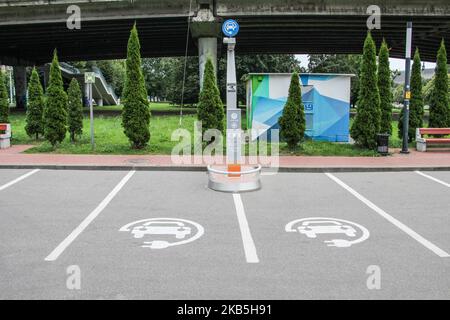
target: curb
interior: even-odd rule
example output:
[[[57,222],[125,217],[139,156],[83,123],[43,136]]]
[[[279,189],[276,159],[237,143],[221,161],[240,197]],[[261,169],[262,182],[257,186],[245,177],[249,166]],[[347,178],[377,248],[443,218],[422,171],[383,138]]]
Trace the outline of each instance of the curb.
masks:
[[[41,165],[37,164],[0,164],[0,169],[32,169],[55,170],[72,170],[125,171],[131,170],[142,171],[158,171],[203,172],[207,171],[205,166],[145,166],[109,165],[65,165],[45,164]],[[349,172],[397,172],[420,171],[450,171],[450,166],[429,167],[425,166],[412,166],[408,167],[280,167],[277,172],[288,173],[298,173]]]

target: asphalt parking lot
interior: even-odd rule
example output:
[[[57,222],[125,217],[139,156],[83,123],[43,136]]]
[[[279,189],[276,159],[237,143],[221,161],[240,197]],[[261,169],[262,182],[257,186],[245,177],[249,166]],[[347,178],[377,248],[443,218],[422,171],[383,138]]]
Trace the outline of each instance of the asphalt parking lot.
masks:
[[[450,172],[322,173],[283,173],[262,177],[263,189],[239,195],[217,192],[207,189],[207,175],[200,172],[126,171],[14,170],[0,169],[0,299],[450,299]],[[77,280],[73,282],[73,266],[78,267]]]

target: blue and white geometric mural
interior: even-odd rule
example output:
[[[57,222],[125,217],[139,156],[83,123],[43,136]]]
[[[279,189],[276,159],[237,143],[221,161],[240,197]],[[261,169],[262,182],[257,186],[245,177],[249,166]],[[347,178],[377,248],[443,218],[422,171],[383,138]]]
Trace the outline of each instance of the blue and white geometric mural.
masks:
[[[302,98],[305,110],[306,126],[305,136],[315,141],[349,142],[350,101],[351,75],[337,74],[300,74],[300,79],[302,86]],[[265,135],[270,136],[270,129],[279,129],[278,120],[281,115],[288,96],[291,74],[249,74],[247,84],[247,129],[257,129],[258,136]],[[252,135],[252,139],[258,138]]]

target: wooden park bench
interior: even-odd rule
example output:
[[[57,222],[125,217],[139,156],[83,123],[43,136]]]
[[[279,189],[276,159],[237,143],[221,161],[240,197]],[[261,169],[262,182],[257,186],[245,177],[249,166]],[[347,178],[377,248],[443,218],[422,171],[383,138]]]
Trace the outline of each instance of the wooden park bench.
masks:
[[[450,144],[450,138],[434,138],[436,137],[430,138],[424,138],[423,135],[450,135],[450,128],[416,128],[416,147],[417,151],[424,152],[427,150],[427,145],[441,145]]]

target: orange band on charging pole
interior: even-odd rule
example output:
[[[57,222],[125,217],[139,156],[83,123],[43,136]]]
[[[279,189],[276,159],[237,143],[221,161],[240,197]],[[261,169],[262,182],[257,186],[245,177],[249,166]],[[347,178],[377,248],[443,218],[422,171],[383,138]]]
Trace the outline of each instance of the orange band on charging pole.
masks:
[[[228,171],[231,172],[239,172],[239,174],[233,174],[229,173],[228,176],[231,177],[239,177],[241,176],[240,171],[241,173],[241,165],[239,164],[229,164],[228,167]]]

